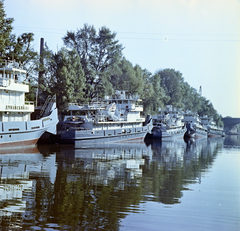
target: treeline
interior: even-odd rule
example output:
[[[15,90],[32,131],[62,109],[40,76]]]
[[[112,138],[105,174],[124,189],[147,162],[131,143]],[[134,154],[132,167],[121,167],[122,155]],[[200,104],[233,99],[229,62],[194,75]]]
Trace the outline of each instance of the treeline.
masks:
[[[110,95],[114,94],[115,90],[125,90],[133,94],[137,93],[143,100],[145,114],[157,114],[159,109],[169,105],[186,110],[191,110],[197,112],[200,116],[207,115],[214,118],[218,125],[222,126],[221,117],[214,108],[211,102],[200,94],[185,81],[181,73],[173,69],[166,69],[160,70],[153,74],[137,65],[134,65],[123,56],[122,52],[124,48],[116,38],[116,33],[112,32],[106,27],[102,27],[97,30],[92,26],[85,24],[82,28],[75,31],[68,31],[63,38],[64,46],[56,54],[45,45],[41,59],[43,63],[40,62],[40,55],[33,48],[33,33],[25,33],[17,37],[12,32],[12,24],[14,20],[11,18],[7,18],[5,13],[3,4],[0,0],[0,57],[1,61],[8,59],[14,59],[24,65],[28,72],[28,79],[31,85],[28,100],[36,100],[36,95],[38,91],[38,103],[42,101],[49,95],[57,95],[57,105],[60,112],[64,112],[67,108],[68,103],[76,103],[89,102],[97,98],[100,99],[106,95]],[[40,79],[37,78],[41,72]]]

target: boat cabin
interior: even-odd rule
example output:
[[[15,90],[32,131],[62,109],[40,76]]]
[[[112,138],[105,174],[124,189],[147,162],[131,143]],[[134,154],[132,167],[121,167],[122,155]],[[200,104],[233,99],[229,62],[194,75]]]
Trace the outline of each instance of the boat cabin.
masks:
[[[26,121],[30,120],[30,115],[34,110],[34,102],[25,102],[25,93],[29,93],[29,87],[26,83],[27,72],[21,68],[19,64],[13,61],[7,62],[1,65],[0,66],[0,122],[17,121]]]

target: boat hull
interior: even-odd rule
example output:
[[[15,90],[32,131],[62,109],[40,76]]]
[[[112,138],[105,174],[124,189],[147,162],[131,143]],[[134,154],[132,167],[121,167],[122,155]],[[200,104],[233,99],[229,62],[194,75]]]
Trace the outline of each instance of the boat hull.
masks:
[[[223,137],[226,135],[222,132],[218,133],[215,133],[209,132],[208,135],[209,138],[218,137]]]
[[[208,138],[208,134],[207,130],[200,129],[196,129],[195,134],[195,139],[206,138]]]
[[[59,136],[59,141],[60,143],[80,145],[90,144],[94,145],[97,144],[101,144],[111,142],[119,142],[133,140],[138,139],[142,139],[146,136],[147,132],[151,131],[152,125],[151,126],[150,124],[145,126],[132,128],[117,129],[101,130],[72,130],[59,132],[60,138]]]
[[[27,121],[2,122],[0,122],[0,149],[9,148],[14,148],[18,146],[24,146],[35,145],[41,136],[46,132],[53,133],[51,134],[56,134],[56,126],[58,122],[58,120],[57,109],[54,109],[49,116],[47,116],[37,120]]]
[[[187,123],[186,126],[187,130],[184,135],[184,138],[188,139],[191,138],[198,139],[203,138],[207,138],[208,136],[208,132],[205,128],[193,127],[191,123]]]
[[[184,128],[171,129],[164,131],[160,129],[162,128],[158,128],[156,125],[152,130],[151,133],[151,138],[154,139],[159,139],[164,140],[168,141],[167,140],[179,139],[181,138],[182,140],[186,131],[186,129]]]

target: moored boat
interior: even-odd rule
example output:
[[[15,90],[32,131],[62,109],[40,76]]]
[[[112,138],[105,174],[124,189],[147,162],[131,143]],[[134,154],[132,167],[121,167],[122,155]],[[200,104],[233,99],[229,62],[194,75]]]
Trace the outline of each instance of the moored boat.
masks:
[[[162,139],[166,140],[168,139],[183,138],[184,134],[186,130],[184,123],[182,122],[183,116],[181,109],[177,110],[172,108],[172,105],[167,105],[165,109],[159,111],[159,113],[157,116],[153,116],[153,127],[150,134],[148,138],[158,139]]]
[[[140,100],[138,96],[127,95],[125,91],[117,91],[113,97],[106,97],[101,103],[95,102],[85,105],[70,104],[69,109],[70,115],[65,115],[64,120],[59,125],[58,134],[60,137],[60,143],[87,144],[91,144],[115,141],[129,140],[138,138],[143,139],[147,132],[151,131],[152,127],[152,121],[150,117],[142,118],[140,114],[143,110],[143,106],[139,104]]]
[[[185,123],[187,131],[185,132],[184,137],[185,138],[193,138],[197,139],[202,138],[207,138],[208,136],[208,131],[206,127],[201,124],[201,121],[198,114],[190,111],[184,113],[184,117],[182,121]]]
[[[44,132],[48,132],[56,135],[56,126],[58,122],[58,118],[56,104],[56,97],[49,97],[45,105],[42,109],[41,113],[41,117],[35,120],[31,120],[31,113],[34,112],[34,103],[25,101],[25,93],[29,93],[29,86],[26,82],[27,73],[18,63],[11,61],[0,65],[0,137],[0,148],[9,148],[19,146],[35,145]]]
[[[208,117],[209,116],[205,116],[201,118],[201,121],[202,125],[206,127],[208,131],[208,137],[214,137],[218,136],[221,137],[225,136],[225,132],[224,132],[223,128],[217,126],[215,122],[214,123],[213,119]]]

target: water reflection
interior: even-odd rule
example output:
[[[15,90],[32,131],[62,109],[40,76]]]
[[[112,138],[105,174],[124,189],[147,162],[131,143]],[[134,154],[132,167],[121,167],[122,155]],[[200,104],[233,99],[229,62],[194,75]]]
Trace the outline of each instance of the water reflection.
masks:
[[[184,190],[189,190],[189,184],[201,183],[202,174],[210,168],[218,152],[223,147],[223,138],[182,142],[157,142],[146,145],[142,143],[133,143],[109,145],[99,148],[76,148],[70,145],[40,146],[34,151],[37,153],[6,154],[0,155],[1,174],[0,191],[0,207],[1,227],[14,229],[44,229],[49,228],[57,230],[82,230],[86,229],[111,230],[118,230],[120,226],[120,220],[130,213],[139,212],[139,204],[149,200],[169,204],[179,203]]]
[[[228,137],[227,135],[224,141],[224,146],[227,148],[240,148],[240,135],[229,135]]]
[[[201,173],[208,170],[212,163],[219,149],[222,149],[223,143],[223,138],[218,138],[216,139],[211,139],[189,140],[185,143],[181,142],[159,142],[151,144],[152,152],[152,160],[149,165],[144,165],[143,183],[145,191],[146,200],[158,201],[164,204],[168,204],[181,203],[180,199],[182,196],[182,190],[189,190],[188,185],[195,183],[201,183]]]
[[[6,153],[0,155],[0,165],[1,169],[0,180],[0,215],[1,227],[5,230],[17,230],[23,227],[23,223],[28,212],[28,207],[34,205],[37,191],[37,183],[40,179],[47,178],[51,185],[55,183],[56,169],[57,171],[55,160],[56,158],[54,154],[49,156],[45,156],[39,153],[39,151],[36,147],[34,148],[24,148],[21,150],[18,149],[18,152],[23,152],[23,150],[28,153],[17,153],[14,149],[2,151],[2,153]],[[6,154],[11,150],[12,154]]]

